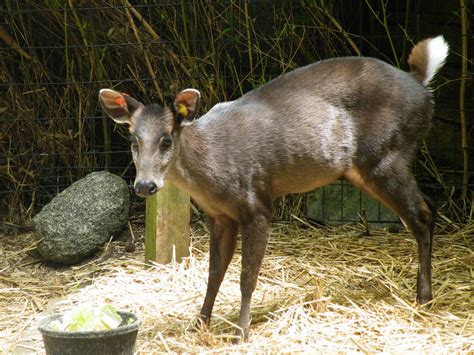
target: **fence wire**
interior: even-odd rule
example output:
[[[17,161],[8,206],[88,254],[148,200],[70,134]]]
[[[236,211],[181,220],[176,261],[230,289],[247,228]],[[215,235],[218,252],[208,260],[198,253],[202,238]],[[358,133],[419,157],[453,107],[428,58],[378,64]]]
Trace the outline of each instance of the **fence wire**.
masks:
[[[407,70],[406,58],[413,44],[422,38],[443,34],[451,47],[452,52],[436,83],[435,91],[436,111],[431,132],[416,164],[416,171],[421,188],[461,219],[465,211],[457,207],[465,165],[460,134],[460,81],[467,80],[465,109],[469,138],[473,127],[472,55],[473,51],[472,16],[468,16],[468,58],[461,58],[460,6],[458,1],[342,1],[150,1],[146,4],[127,0],[108,3],[96,0],[86,2],[20,1],[5,0],[0,6],[0,145],[0,218],[9,223],[25,224],[49,200],[73,182],[93,171],[105,169],[122,176],[131,186],[135,173],[128,147],[126,130],[113,124],[100,110],[96,97],[100,88],[109,87],[131,93],[145,102],[164,102],[182,87],[197,87],[203,93],[203,113],[217,102],[233,99],[285,72],[324,58],[361,54],[376,57]],[[363,194],[353,191],[345,182],[341,181],[305,197],[290,197],[277,204],[277,216],[287,218],[297,208],[311,218],[328,222],[352,222],[362,211],[369,211],[371,221],[387,223],[395,219],[379,205],[370,205]],[[473,149],[469,144],[469,190],[472,191]],[[461,72],[463,60],[468,62],[468,76],[463,78]]]

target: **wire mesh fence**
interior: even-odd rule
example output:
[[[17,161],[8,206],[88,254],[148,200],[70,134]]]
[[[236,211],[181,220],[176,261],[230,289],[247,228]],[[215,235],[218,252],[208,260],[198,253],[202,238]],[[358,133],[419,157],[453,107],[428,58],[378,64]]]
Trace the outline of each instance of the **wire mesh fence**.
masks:
[[[0,218],[5,222],[24,224],[50,199],[70,184],[92,171],[106,169],[123,177],[131,185],[135,174],[128,147],[126,130],[113,124],[100,110],[97,99],[99,89],[107,87],[130,93],[143,101],[166,103],[179,89],[196,86],[203,95],[202,113],[218,102],[233,99],[283,73],[318,60],[335,56],[362,55],[377,57],[407,70],[406,58],[413,44],[423,38],[443,33],[452,48],[448,63],[439,76],[435,88],[436,111],[431,132],[416,164],[416,171],[422,188],[456,218],[462,219],[469,215],[469,193],[463,195],[463,176],[468,172],[467,192],[472,191],[473,149],[470,144],[462,148],[462,136],[471,136],[473,124],[472,56],[473,46],[471,8],[467,7],[467,53],[463,54],[461,9],[458,1],[323,1],[150,1],[145,4],[129,0],[106,2],[95,0],[84,2],[65,1],[21,2],[6,0],[0,6],[0,145]],[[288,197],[275,203],[278,219],[302,212],[322,221],[337,222],[352,221],[363,210],[367,210],[371,221],[392,221],[394,217],[379,206],[367,205],[365,196],[351,190],[343,181],[305,197]],[[462,110],[465,114],[464,131],[460,119]],[[461,95],[465,99],[463,107],[460,103]]]

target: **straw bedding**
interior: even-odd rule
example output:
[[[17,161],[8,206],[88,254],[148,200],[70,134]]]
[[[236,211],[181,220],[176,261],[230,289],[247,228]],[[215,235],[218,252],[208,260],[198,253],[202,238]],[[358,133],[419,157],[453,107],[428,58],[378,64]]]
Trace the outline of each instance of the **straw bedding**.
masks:
[[[26,351],[42,352],[41,338],[35,330],[38,320],[46,314],[85,304],[110,303],[119,309],[134,312],[144,320],[138,336],[136,351],[140,354],[164,352],[309,352],[332,353],[359,352],[365,353],[384,352],[394,353],[417,352],[474,353],[474,298],[473,294],[474,258],[474,225],[460,227],[448,232],[439,227],[435,238],[433,262],[434,302],[429,311],[414,304],[417,263],[416,243],[409,233],[392,234],[383,230],[373,230],[370,237],[360,236],[362,229],[356,227],[316,228],[308,224],[277,224],[273,225],[271,240],[252,303],[252,322],[250,342],[233,346],[230,341],[237,321],[240,302],[239,278],[240,272],[240,250],[236,253],[221,287],[214,310],[211,330],[196,329],[195,320],[205,293],[208,262],[208,234],[201,228],[194,228],[192,234],[192,256],[182,264],[154,265],[145,270],[143,263],[143,248],[137,230],[135,235],[137,247],[132,253],[130,235],[112,242],[96,257],[81,265],[72,267],[54,267],[37,261],[28,254],[34,245],[30,234],[14,237],[0,236],[0,352],[7,353]]]

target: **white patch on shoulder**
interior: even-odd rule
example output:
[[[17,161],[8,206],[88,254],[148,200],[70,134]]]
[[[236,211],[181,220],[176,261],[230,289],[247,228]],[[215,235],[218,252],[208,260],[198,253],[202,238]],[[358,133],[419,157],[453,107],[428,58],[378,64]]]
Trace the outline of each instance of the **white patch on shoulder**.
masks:
[[[248,205],[253,206],[256,202],[256,196],[254,192],[254,191],[249,189],[246,194],[247,195],[246,197]]]
[[[215,105],[206,113],[197,119],[192,121],[200,128],[197,128],[205,131],[209,125],[213,125],[215,120],[219,120],[222,117],[226,115],[228,110],[233,106],[234,101],[225,102],[219,103]]]
[[[355,129],[352,117],[350,117],[350,114],[346,111],[331,105],[328,109],[328,115],[326,116],[326,120],[321,126],[320,139],[321,137],[321,147],[323,154],[325,160],[331,163],[332,167],[343,169],[349,167],[356,149],[355,142]]]
[[[225,101],[223,102],[218,103],[213,107],[223,108],[227,107],[233,103],[233,101]]]
[[[209,113],[215,113],[224,112],[231,106],[232,106],[233,101],[227,101],[229,102],[224,102],[218,103],[211,108],[208,112]]]

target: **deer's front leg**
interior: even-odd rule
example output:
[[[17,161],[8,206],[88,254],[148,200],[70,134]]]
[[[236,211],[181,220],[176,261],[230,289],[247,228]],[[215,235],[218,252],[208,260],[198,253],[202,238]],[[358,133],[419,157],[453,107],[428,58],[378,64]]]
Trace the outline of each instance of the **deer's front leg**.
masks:
[[[200,314],[200,318],[203,324],[209,326],[212,311],[217,293],[224,277],[225,273],[234,253],[236,244],[236,236],[238,232],[238,224],[234,221],[224,216],[210,217],[211,236],[210,245],[209,273],[206,296]]]

